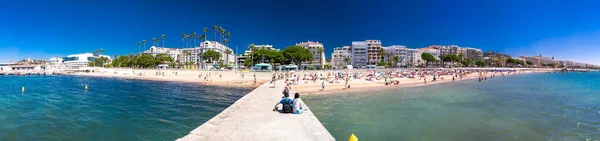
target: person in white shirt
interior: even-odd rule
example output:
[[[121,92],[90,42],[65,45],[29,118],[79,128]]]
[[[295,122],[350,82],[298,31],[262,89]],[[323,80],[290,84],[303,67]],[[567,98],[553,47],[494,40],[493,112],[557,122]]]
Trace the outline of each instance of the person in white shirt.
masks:
[[[298,114],[300,114],[304,111],[302,110],[308,109],[308,108],[300,98],[300,97],[299,93],[295,93],[295,94],[293,102],[293,113]]]

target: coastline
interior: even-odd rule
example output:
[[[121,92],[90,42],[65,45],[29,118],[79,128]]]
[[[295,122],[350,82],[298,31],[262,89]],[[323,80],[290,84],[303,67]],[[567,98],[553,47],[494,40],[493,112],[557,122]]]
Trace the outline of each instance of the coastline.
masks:
[[[210,71],[188,70],[150,70],[128,69],[122,69],[104,68],[92,73],[79,72],[67,75],[83,76],[104,77],[131,79],[155,81],[194,83],[199,83],[203,85],[207,85],[250,88],[256,88],[271,81],[272,72],[249,72],[243,73],[243,78],[241,72],[229,71]],[[427,78],[427,83],[425,84],[423,78],[394,78],[390,80],[398,80],[400,84],[395,84],[385,85],[385,81],[379,80],[368,81],[361,79],[350,80],[351,89],[344,89],[344,82],[334,83],[325,83],[325,89],[321,90],[321,82],[324,80],[318,80],[314,82],[309,80],[300,80],[297,85],[292,85],[292,88],[303,95],[324,94],[328,94],[348,92],[401,88],[422,86],[442,83],[453,82],[452,76],[442,75],[435,81],[430,77]],[[540,73],[558,71],[557,69],[533,68],[526,68],[529,70],[511,74],[505,73],[503,75],[515,75],[535,73]],[[364,73],[372,70],[335,70],[315,71],[308,70],[295,72],[300,75],[321,72],[347,71]],[[459,81],[477,79],[478,75],[474,73],[464,75],[462,79],[457,78],[453,81]],[[497,77],[502,77],[501,73],[490,73],[484,76],[490,78],[494,75]],[[489,69],[487,68],[470,68],[473,69]],[[256,85],[254,82],[254,76],[256,76]],[[284,85],[282,82],[278,84]]]
[[[374,82],[359,80],[351,80],[356,82],[351,82],[351,89],[344,89],[344,83],[325,83],[325,89],[321,90],[321,85],[318,83],[308,82],[308,84],[295,85],[291,86],[298,92],[304,95],[311,95],[332,94],[348,92],[373,91],[398,88],[416,87],[430,85],[452,82],[459,81],[478,79],[478,74],[470,74],[460,79],[452,80],[452,76],[445,76],[445,79],[439,79],[435,81],[431,78],[427,78],[427,83],[425,84],[423,79],[405,79],[407,78],[393,79],[394,80],[398,80],[401,82],[397,85],[393,84],[385,85],[385,81],[372,81]],[[512,75],[519,75],[537,73],[542,73],[556,71],[554,70],[537,70],[535,71],[527,71],[517,74],[516,73],[510,74],[503,74],[507,76]],[[494,77],[504,77],[500,74],[486,74],[488,75],[483,77],[492,78],[493,75],[497,75]],[[447,78],[450,77],[450,79]]]

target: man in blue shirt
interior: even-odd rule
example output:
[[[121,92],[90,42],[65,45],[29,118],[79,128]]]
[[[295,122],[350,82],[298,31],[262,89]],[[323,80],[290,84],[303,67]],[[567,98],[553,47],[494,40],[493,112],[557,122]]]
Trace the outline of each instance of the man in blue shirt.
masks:
[[[292,113],[293,111],[293,100],[289,98],[289,94],[288,93],[284,93],[284,97],[275,105],[273,111],[279,110],[278,109],[277,105],[278,106],[280,104],[282,105],[282,109],[281,112],[284,113]]]

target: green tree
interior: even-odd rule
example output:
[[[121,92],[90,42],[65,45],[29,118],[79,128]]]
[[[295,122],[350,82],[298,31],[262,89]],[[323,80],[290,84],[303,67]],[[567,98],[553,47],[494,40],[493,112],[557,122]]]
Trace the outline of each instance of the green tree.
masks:
[[[192,34],[191,33],[189,37],[191,41],[192,38],[194,40],[192,48],[193,47],[195,47],[196,43],[196,38],[197,34],[198,33],[194,32]]]
[[[397,65],[401,60],[399,59],[402,59],[398,56],[395,56],[392,58],[393,62],[393,66],[398,67]]]
[[[96,50],[92,53],[95,54],[100,54],[104,53],[104,52],[103,48],[100,48]]]
[[[202,36],[205,41],[206,41],[206,34],[208,30],[208,28],[206,27],[203,28],[204,35]]]
[[[217,41],[216,36],[217,38],[216,32],[217,34],[217,28],[218,30],[217,25],[213,25],[212,28],[214,32],[214,41]]]
[[[343,61],[345,62],[345,66],[346,65],[350,64],[351,60],[351,58],[347,57],[345,57]]]
[[[484,61],[480,59],[479,59],[475,61],[475,64],[479,67],[484,67],[486,65]]]
[[[138,55],[140,52],[140,48],[141,42],[137,42],[138,48]]]
[[[283,54],[290,62],[293,62],[299,66],[302,66],[302,62],[313,61],[313,59],[314,59],[312,54],[309,50],[304,48],[300,46],[289,46],[284,49]]]
[[[526,62],[527,65],[533,65],[533,62],[528,60]]]
[[[157,64],[157,63],[153,56],[149,54],[145,54],[138,56],[135,60],[137,66],[139,66],[141,68],[152,68],[156,66]]]
[[[380,62],[378,62],[377,66],[384,66],[385,68],[386,64],[382,59]]]
[[[308,66],[307,69],[310,70],[314,70],[314,66],[310,65],[312,66]]]
[[[425,61],[426,66],[430,66],[429,65],[430,62],[434,62],[438,60],[434,57],[434,56],[429,53],[422,53],[421,58],[422,59]]]
[[[165,47],[164,42],[164,41],[166,37],[165,33],[164,35],[163,33],[161,37],[163,44],[162,48],[163,47]]]
[[[228,49],[227,48],[224,52],[226,55],[225,59],[226,57],[226,64],[229,64],[229,56],[232,52],[232,50]]]
[[[143,46],[145,50],[146,48],[145,47],[146,41],[147,40],[142,40]]]
[[[104,64],[108,63],[109,59],[105,57],[101,56],[103,57],[101,57],[94,59],[93,63],[94,62],[93,66],[99,66],[104,67]]]
[[[155,58],[156,62],[159,64],[169,64],[175,60],[169,55],[164,53],[159,53],[161,54],[157,54]]]
[[[185,46],[185,40],[187,35],[185,33],[181,33],[182,41],[182,48],[186,47]]]
[[[254,44],[255,43],[253,43],[249,45],[248,48],[250,51],[251,62],[250,66],[253,66],[254,64],[254,56],[253,58],[254,54],[254,51],[256,48]]]
[[[221,57],[221,54],[217,52],[212,50],[207,50],[209,51],[204,52],[203,56],[204,58],[202,59],[208,60],[209,63],[213,63],[213,62]]]
[[[318,52],[320,57],[322,56],[320,55],[324,52],[324,48],[320,46],[317,47],[317,52]],[[324,66],[323,62],[321,61],[325,58],[320,58],[319,61],[320,67],[323,68]]]
[[[385,50],[382,48],[380,48],[378,52],[381,57],[381,61],[385,60],[384,59]]]

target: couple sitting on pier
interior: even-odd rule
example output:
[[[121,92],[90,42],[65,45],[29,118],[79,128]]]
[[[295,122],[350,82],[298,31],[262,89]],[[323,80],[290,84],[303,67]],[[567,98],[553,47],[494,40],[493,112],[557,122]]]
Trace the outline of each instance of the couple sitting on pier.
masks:
[[[289,98],[289,94],[285,89],[283,93],[284,95],[284,96],[275,106],[273,110],[273,111],[277,111],[278,109],[278,107],[277,106],[281,104],[282,106],[282,110],[279,112],[286,113],[290,113],[301,114],[305,108],[306,109],[307,109],[306,105],[304,103],[300,98],[300,97],[299,93],[295,93],[294,99],[293,100]]]

